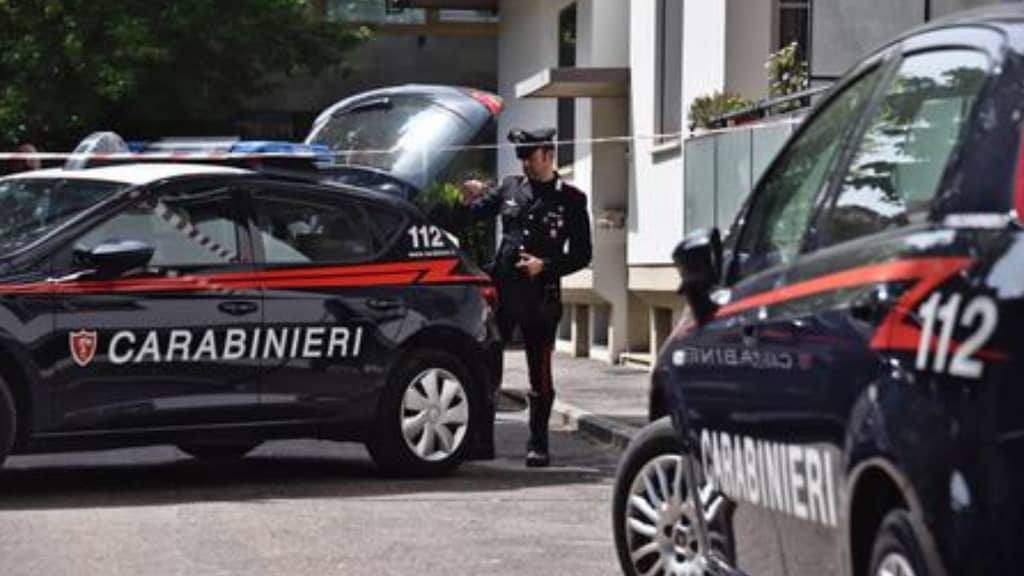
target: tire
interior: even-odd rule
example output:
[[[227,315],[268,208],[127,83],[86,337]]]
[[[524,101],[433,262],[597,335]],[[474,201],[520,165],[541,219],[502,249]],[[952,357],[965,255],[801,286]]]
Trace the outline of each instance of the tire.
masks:
[[[682,467],[687,466],[690,456],[684,453],[670,419],[666,416],[646,426],[631,443],[624,454],[617,473],[613,495],[613,533],[621,571],[628,576],[644,574],[667,574],[666,563],[672,563],[677,570],[691,561],[700,549],[694,538],[683,532],[695,525],[693,515],[673,508],[663,496],[664,508],[655,503],[648,486],[660,493],[660,485],[656,472],[659,467],[665,474],[666,484],[669,488],[669,496],[686,492],[683,497],[689,501],[689,493]],[[723,508],[719,516],[709,527],[709,540],[712,548],[722,560],[730,563],[734,560],[730,510]],[[653,535],[642,534],[637,526],[654,531]],[[649,485],[644,483],[644,475],[651,481]],[[642,508],[644,502],[650,508],[645,512]],[[662,551],[672,549],[672,554]],[[655,567],[661,562],[661,570]]]
[[[898,509],[890,512],[885,516],[876,534],[872,549],[869,576],[930,576],[922,551],[922,547],[915,531],[909,511]]]
[[[16,437],[17,427],[17,415],[14,400],[4,380],[0,378],[0,466],[1,468],[14,443]]]
[[[392,372],[381,399],[376,420],[367,447],[376,464],[387,474],[403,476],[435,476],[451,471],[466,458],[479,418],[478,391],[465,365],[454,355],[437,350],[417,349],[406,354]]]
[[[239,460],[259,445],[259,443],[247,443],[243,444],[179,444],[178,447],[181,451],[196,459],[210,461],[230,461]]]

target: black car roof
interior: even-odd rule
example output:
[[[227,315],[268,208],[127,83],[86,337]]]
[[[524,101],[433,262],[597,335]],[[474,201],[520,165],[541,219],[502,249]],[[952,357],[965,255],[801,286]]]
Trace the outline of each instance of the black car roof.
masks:
[[[352,196],[382,204],[388,205],[394,208],[410,211],[415,211],[419,209],[411,202],[398,196],[381,191],[347,185],[343,183],[321,177],[314,173],[282,171],[265,171],[240,177],[247,180],[269,180],[297,184],[300,188],[306,186],[328,191],[340,191]]]
[[[35,177],[75,179],[116,182],[127,185],[124,191],[111,199],[127,194],[134,189],[200,180],[229,180],[281,182],[296,185],[296,191],[308,186],[324,191],[343,192],[350,196],[388,206],[400,210],[416,212],[418,208],[411,202],[398,196],[381,191],[353,186],[338,182],[316,172],[275,168],[265,168],[254,170],[223,167],[216,163],[207,164],[195,163],[158,165],[143,162],[139,163],[120,163],[115,166],[72,170],[49,169],[35,173],[29,172],[13,175],[8,178],[29,179]],[[174,173],[139,182],[104,178],[105,171],[113,170],[130,171],[134,169],[147,170],[158,170],[165,166],[190,168],[187,173]]]

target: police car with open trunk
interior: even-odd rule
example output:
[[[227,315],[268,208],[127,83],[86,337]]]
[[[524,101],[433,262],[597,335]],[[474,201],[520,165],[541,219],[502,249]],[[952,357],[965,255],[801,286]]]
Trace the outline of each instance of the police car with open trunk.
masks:
[[[240,457],[265,439],[301,436],[363,441],[381,467],[400,473],[431,474],[446,471],[468,458],[492,458],[495,393],[501,381],[501,346],[492,315],[494,295],[489,279],[410,200],[421,184],[400,171],[412,161],[395,160],[420,143],[437,141],[441,123],[446,146],[468,140],[493,121],[501,102],[479,92],[441,87],[408,87],[371,93],[369,105],[357,98],[324,114],[316,130],[333,130],[302,153],[249,154],[245,142],[190,163],[153,162],[154,158],[190,156],[180,149],[125,158],[123,143],[109,134],[87,139],[82,151],[103,154],[75,155],[67,166],[0,178],[0,463],[7,454],[169,442],[198,457]],[[375,126],[393,137],[417,136],[413,143],[388,143],[378,136],[370,145],[392,150],[393,172],[381,164],[365,166],[351,159],[314,170],[288,170],[289,163],[314,161],[324,152],[353,153],[355,135],[371,135]],[[437,179],[452,157],[445,154],[427,169]],[[221,164],[259,165],[259,170]]]

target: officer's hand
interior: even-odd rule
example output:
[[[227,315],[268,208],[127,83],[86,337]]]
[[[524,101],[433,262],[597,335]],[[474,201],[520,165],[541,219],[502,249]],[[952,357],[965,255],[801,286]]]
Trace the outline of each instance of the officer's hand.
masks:
[[[542,273],[544,268],[544,261],[530,254],[524,252],[520,256],[520,260],[516,263],[516,268],[526,273],[530,278],[534,278]]]
[[[463,205],[466,205],[471,203],[481,195],[482,195],[486,187],[484,183],[475,179],[470,179],[463,182],[460,188],[460,200]]]

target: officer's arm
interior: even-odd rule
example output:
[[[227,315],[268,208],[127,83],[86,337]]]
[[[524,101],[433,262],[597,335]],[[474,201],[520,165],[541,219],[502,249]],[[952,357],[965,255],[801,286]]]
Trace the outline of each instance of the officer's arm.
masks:
[[[591,229],[585,198],[581,196],[574,204],[568,218],[568,252],[554,257],[544,259],[544,267],[543,274],[553,278],[559,278],[573,273],[585,267],[590,263],[592,256]]]
[[[507,179],[499,186],[490,188],[473,201],[467,204],[458,204],[453,211],[453,219],[455,224],[460,227],[465,227],[480,220],[491,219],[497,216],[500,210],[508,181]]]

